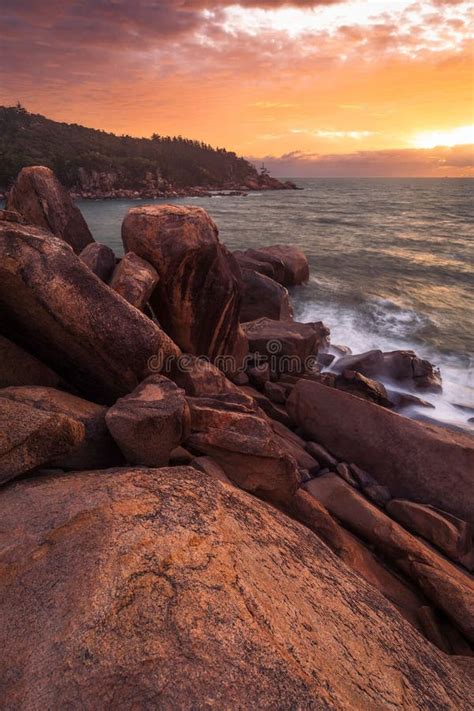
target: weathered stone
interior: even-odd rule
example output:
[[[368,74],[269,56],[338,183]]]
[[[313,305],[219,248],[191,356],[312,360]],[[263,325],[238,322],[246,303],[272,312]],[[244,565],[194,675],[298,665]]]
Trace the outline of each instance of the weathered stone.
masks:
[[[132,252],[128,252],[120,261],[113,274],[110,285],[117,293],[136,308],[143,310],[159,280],[158,274],[152,265]]]
[[[325,352],[322,352],[318,353],[317,363],[322,367],[329,367],[335,359],[335,355]]]
[[[265,395],[273,402],[276,404],[284,405],[286,401],[287,397],[287,388],[281,384],[268,381],[265,383],[264,390]]]
[[[336,471],[347,483],[356,488],[358,488],[358,483],[352,473],[349,467],[346,463],[341,462],[336,465]]]
[[[183,446],[178,446],[172,450],[170,454],[169,461],[170,465],[175,466],[189,465],[194,460],[194,456],[187,450]]]
[[[340,460],[354,463],[373,474],[379,483],[388,486],[393,496],[433,505],[473,524],[474,517],[474,439],[468,435],[418,423],[364,400],[314,382],[300,381],[295,386],[286,404],[290,415],[296,423],[304,429],[308,437],[315,439],[328,449]]]
[[[315,442],[310,441],[306,443],[306,451],[312,456],[323,466],[335,470],[338,464],[337,459],[330,454],[326,449],[319,444]]]
[[[262,389],[264,388],[266,382],[270,381],[270,369],[268,363],[263,363],[265,364],[255,366],[248,369],[247,372],[250,382],[253,386]]]
[[[47,465],[54,459],[75,449],[84,440],[84,425],[61,414],[46,413],[24,404],[0,397],[0,485],[6,482],[43,465]]]
[[[156,205],[131,208],[122,225],[122,237],[126,251],[132,251],[153,265],[160,277],[150,301],[160,323],[173,340],[188,354],[207,356],[214,361],[221,356],[230,356],[235,362],[225,369],[235,373],[247,351],[245,338],[239,326],[240,302],[240,270],[234,258],[219,241],[217,226],[202,208],[173,205]]]
[[[18,175],[8,195],[7,202],[7,210],[16,210],[28,223],[49,231],[72,246],[75,252],[79,253],[90,243],[94,241],[87,225],[80,211],[74,204],[68,193],[50,169],[42,166],[24,167]]]
[[[250,351],[258,354],[267,359],[272,371],[278,373],[303,373],[315,360],[319,348],[327,339],[329,331],[321,322],[304,324],[288,321],[277,321],[266,318],[262,318],[242,325],[248,340]]]
[[[50,368],[15,343],[0,335],[0,388],[12,386],[31,385],[42,385],[52,387],[60,387],[65,385],[64,381]]]
[[[21,336],[21,345],[54,369],[89,399],[109,402],[129,392],[153,371],[151,367],[160,367],[166,359],[179,356],[179,349],[157,325],[123,300],[110,288],[98,280],[64,242],[37,228],[0,221],[0,331],[7,337],[15,334],[15,340]]]
[[[279,444],[283,451],[294,458],[299,468],[308,471],[310,478],[316,475],[320,468],[319,462],[314,459],[305,449],[305,443],[287,427],[279,421],[271,421],[270,425]]]
[[[191,465],[196,469],[220,481],[233,486],[233,483],[226,474],[224,470],[216,461],[209,457],[201,456],[202,457],[197,457],[192,460]]]
[[[0,685],[4,707],[34,711],[40,706],[50,709],[131,708],[190,709],[194,708],[275,709],[411,708],[469,710],[473,688],[466,674],[422,638],[383,597],[340,562],[312,532],[268,506],[192,468],[165,470],[123,470],[19,482],[0,496],[2,593],[0,597],[0,646],[8,652],[8,664],[0,666]]]
[[[160,466],[168,464],[171,452],[185,440],[189,433],[190,425],[190,414],[183,391],[167,378],[160,375],[154,375],[146,379],[130,394],[120,399],[107,411],[106,420],[108,429],[128,462],[132,464],[151,466]]]
[[[367,377],[358,372],[351,370],[345,370],[342,374],[338,375],[335,380],[335,387],[340,390],[344,391],[372,402],[385,407],[389,407],[391,403],[388,397],[387,392],[383,384]]]
[[[0,221],[7,221],[25,224],[26,222],[25,218],[19,213],[14,210],[0,209]]]
[[[439,370],[426,360],[418,358],[413,351],[396,351],[384,353],[378,349],[361,354],[344,356],[338,359],[332,366],[336,371],[341,373],[345,370],[354,370],[370,378],[382,377],[416,389],[438,392],[442,390],[441,378]]]
[[[255,404],[271,419],[281,423],[287,427],[292,426],[292,420],[284,407],[273,402],[261,392],[249,386],[242,386],[240,389],[245,395],[251,397]]]
[[[433,507],[419,504],[405,500],[395,499],[388,504],[387,509],[388,514],[409,530],[416,534],[421,536],[441,550],[449,557],[455,561],[462,562],[463,558],[473,549],[473,529],[465,521]]]
[[[262,317],[266,317],[275,320],[291,320],[293,313],[290,303],[287,289],[272,279],[253,270],[242,269],[242,302],[240,316],[241,322],[252,321]]]
[[[235,256],[243,268],[248,267],[273,279],[284,286],[292,286],[302,284],[309,280],[309,267],[307,259],[303,252],[295,246],[291,245],[275,245],[256,249],[249,249],[244,252],[234,252]]]
[[[191,423],[192,433],[184,445],[193,451],[210,456],[223,468],[227,476],[240,487],[275,502],[287,502],[293,495],[298,485],[299,481],[295,460],[280,447],[268,420],[259,414],[258,410],[248,396],[226,393],[202,398],[188,398],[191,414]]]
[[[319,501],[339,520],[354,533],[375,547],[377,551],[384,555],[414,581],[434,604],[445,612],[471,642],[474,642],[474,583],[471,575],[463,572],[418,539],[407,532],[335,474],[327,474],[304,484],[305,489]]]
[[[103,282],[108,283],[111,276],[115,268],[116,260],[113,250],[107,245],[95,242],[86,246],[79,255],[82,262]]]
[[[389,489],[385,486],[377,484],[373,484],[363,488],[363,493],[374,503],[381,508],[385,508],[385,507],[390,501],[392,497]]]
[[[216,367],[206,359],[184,354],[174,362],[171,372],[167,373],[169,378],[185,391],[186,395],[193,397],[197,397],[227,393],[237,395],[241,394],[241,388],[233,383]]]
[[[57,414],[66,416],[84,426],[84,436],[75,448],[49,460],[49,465],[66,470],[110,467],[122,464],[124,460],[109,433],[105,423],[106,408],[62,391],[48,387],[28,386],[21,387],[10,387],[0,391],[0,398],[5,398],[12,401],[25,404],[48,414]]]

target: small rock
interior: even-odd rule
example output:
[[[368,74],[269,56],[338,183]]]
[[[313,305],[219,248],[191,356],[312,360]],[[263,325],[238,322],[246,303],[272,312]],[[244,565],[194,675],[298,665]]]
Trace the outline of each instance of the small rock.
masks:
[[[336,472],[348,483],[355,488],[359,488],[358,483],[352,474],[347,463],[338,463],[336,467]]]
[[[374,484],[376,485],[371,485],[364,488],[363,492],[370,500],[381,508],[385,508],[385,506],[389,503],[391,499],[391,495],[388,487],[378,484]]]
[[[128,252],[120,261],[113,274],[110,285],[116,292],[137,309],[143,310],[150,298],[159,280],[158,274],[154,267],[148,262],[132,252]]]
[[[310,441],[306,443],[306,451],[318,461],[322,466],[327,467],[332,470],[336,469],[338,463],[336,459],[322,446],[315,442]]]
[[[104,282],[108,283],[111,276],[115,268],[116,260],[115,255],[112,249],[106,245],[94,242],[87,245],[81,252],[79,256],[82,262],[88,266],[90,270]]]
[[[264,391],[271,401],[277,404],[284,405],[286,401],[287,397],[287,392],[285,386],[277,383],[270,382],[266,382],[264,387]]]

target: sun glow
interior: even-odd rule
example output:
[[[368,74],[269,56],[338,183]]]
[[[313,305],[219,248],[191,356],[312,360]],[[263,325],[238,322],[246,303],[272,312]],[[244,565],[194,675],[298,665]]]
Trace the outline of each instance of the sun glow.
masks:
[[[415,135],[411,143],[415,148],[430,149],[435,148],[440,146],[451,147],[458,145],[474,144],[474,124],[464,126],[442,131],[427,131]]]

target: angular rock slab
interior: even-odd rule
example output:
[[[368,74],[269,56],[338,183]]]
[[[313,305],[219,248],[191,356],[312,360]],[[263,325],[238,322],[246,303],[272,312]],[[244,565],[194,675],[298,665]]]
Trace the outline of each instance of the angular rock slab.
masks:
[[[185,440],[190,431],[190,412],[183,391],[167,378],[159,375],[153,375],[146,379],[130,394],[120,399],[106,413],[106,422],[110,432],[129,463],[150,466],[160,466],[168,464],[171,452]]]
[[[60,455],[65,455],[79,446],[84,439],[85,433],[83,424],[61,414],[45,413],[33,407],[4,398],[0,398],[0,485],[49,462]]]
[[[87,225],[80,211],[74,204],[69,194],[49,168],[41,166],[24,167],[20,172],[8,195],[7,202],[7,209],[18,211],[28,223],[50,231],[55,235],[71,245],[76,253],[80,252],[90,243],[94,241]]]
[[[308,261],[304,253],[300,249],[293,245],[272,245],[274,246],[264,247],[257,249],[249,249],[244,252],[237,251],[235,255],[241,266],[253,269],[273,279],[284,286],[293,286],[303,284],[309,280],[309,268]]]
[[[241,322],[253,321],[259,318],[266,317],[275,320],[291,320],[293,315],[293,311],[291,306],[287,289],[272,279],[253,270],[246,269],[242,269],[242,303],[240,315]]]
[[[373,474],[379,483],[388,486],[393,496],[431,505],[447,511],[472,524],[474,520],[474,438],[468,435],[416,422],[359,398],[315,382],[301,380],[294,387],[285,405],[293,419],[308,435],[326,448],[341,461],[353,463]]]
[[[234,258],[219,241],[217,226],[202,208],[170,205],[132,207],[122,225],[122,237],[125,249],[133,252],[153,265],[160,278],[150,300],[153,310],[164,329],[183,351],[196,355],[208,356],[212,360],[224,355],[234,356],[240,361],[247,351],[244,337],[239,326],[240,300],[240,271]]]
[[[413,630],[384,598],[348,569],[313,533],[270,507],[191,468],[78,473],[73,476],[23,481],[5,490],[0,498],[0,586],[0,645],[8,654],[8,664],[0,665],[0,685],[4,707],[37,711],[39,698],[43,708],[236,709],[312,709],[426,708],[468,711],[474,692],[466,674]]]
[[[8,337],[10,332],[22,340],[22,345],[63,376],[88,398],[102,402],[110,402],[132,390],[156,368],[160,368],[166,359],[178,356],[180,351],[167,335],[147,317],[128,304],[93,274],[63,241],[37,228],[0,221],[0,330]]]
[[[152,265],[139,257],[132,252],[128,252],[120,261],[113,274],[110,285],[116,292],[137,309],[143,310],[159,280],[158,274]]]
[[[123,464],[124,460],[108,430],[105,421],[106,408],[73,395],[50,387],[27,386],[23,387],[11,387],[0,390],[0,397],[32,407],[42,412],[63,415],[83,425],[85,429],[84,437],[77,447],[66,453],[62,453],[48,462],[50,466],[68,470],[112,467]]]

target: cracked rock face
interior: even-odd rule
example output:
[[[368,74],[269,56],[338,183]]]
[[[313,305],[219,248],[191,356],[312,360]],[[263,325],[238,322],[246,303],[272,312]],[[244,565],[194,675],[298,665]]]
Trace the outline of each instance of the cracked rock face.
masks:
[[[467,676],[443,654],[425,642],[385,599],[342,564],[314,534],[263,503],[196,470],[180,467],[160,470],[124,469],[27,480],[6,487],[0,498],[0,566],[3,588],[0,600],[0,645],[8,651],[8,663],[0,666],[0,685],[4,707],[32,711],[41,708],[138,708],[142,709],[253,708],[271,709],[414,708],[468,709],[472,692]]]

